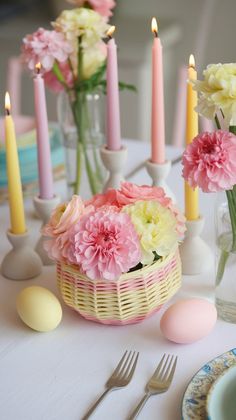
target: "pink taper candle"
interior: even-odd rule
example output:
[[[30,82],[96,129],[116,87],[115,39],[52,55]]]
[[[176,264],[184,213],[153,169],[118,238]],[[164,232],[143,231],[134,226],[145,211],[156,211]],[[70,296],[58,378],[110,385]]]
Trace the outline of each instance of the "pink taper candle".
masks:
[[[109,30],[107,34],[110,39],[109,40],[107,46],[107,111],[106,109],[107,116],[107,148],[110,150],[119,150],[121,147],[120,119],[119,94],[118,74],[117,55],[117,47],[115,41],[112,36],[115,30],[115,26],[112,26]]]
[[[37,73],[34,79],[34,90],[35,110],[36,118],[37,140],[38,167],[39,183],[39,197],[42,199],[50,199],[54,196],[53,189],[53,180],[50,147],[47,112],[44,81],[42,76],[40,72],[40,63],[36,65],[36,69]]]
[[[158,32],[157,23],[155,18],[152,19],[152,31],[155,35],[152,50],[152,109],[151,132],[151,147],[152,145],[151,162],[161,164],[165,162],[165,133],[164,110],[164,102],[163,79],[162,47],[161,42],[158,36]]]

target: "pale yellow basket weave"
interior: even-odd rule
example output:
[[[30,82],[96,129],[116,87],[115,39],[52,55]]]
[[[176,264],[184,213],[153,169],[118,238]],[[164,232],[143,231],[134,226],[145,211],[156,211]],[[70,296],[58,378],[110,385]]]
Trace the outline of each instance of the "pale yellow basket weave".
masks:
[[[139,322],[148,317],[155,312],[177,292],[181,285],[181,263],[178,248],[167,257],[139,270],[124,274],[116,281],[105,281],[101,280],[93,281],[79,271],[78,267],[73,266],[62,263],[57,263],[57,281],[60,292],[65,303],[87,319],[106,324],[121,325],[135,323]]]

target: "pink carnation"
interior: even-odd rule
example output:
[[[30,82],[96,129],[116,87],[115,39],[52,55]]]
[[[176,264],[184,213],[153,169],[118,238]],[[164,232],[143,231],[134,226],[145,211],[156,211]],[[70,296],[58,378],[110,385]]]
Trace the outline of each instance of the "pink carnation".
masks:
[[[78,195],[74,195],[69,203],[63,203],[58,205],[53,211],[49,221],[43,228],[43,234],[48,237],[51,237],[52,239],[45,241],[44,246],[50,257],[51,258],[57,260],[66,259],[69,247],[69,243],[70,229],[76,224],[83,214],[87,213],[93,209],[93,207],[89,206],[85,208],[82,200]]]
[[[60,83],[52,70],[49,71],[44,74],[44,76],[45,84],[53,91],[57,93],[64,90],[64,86]],[[62,74],[63,74],[65,82],[66,83],[68,87],[73,87],[73,75],[70,67],[67,61],[64,63],[60,63],[59,66]]]
[[[83,7],[85,3],[89,4],[90,7],[95,11],[101,15],[107,18],[113,15],[111,10],[116,6],[115,0],[66,0],[70,3],[77,7]]]
[[[68,257],[71,262],[79,265],[84,273],[93,280],[98,279],[113,280],[118,279],[121,274],[127,272],[131,268],[137,265],[141,258],[140,246],[138,236],[129,216],[124,213],[120,213],[114,209],[101,208],[83,216],[75,226],[71,233],[70,239],[71,243],[70,251]]]
[[[211,133],[205,132],[195,137],[192,143],[188,145],[183,155],[182,165],[184,166],[183,171],[183,176],[190,186],[194,188],[198,186],[205,192],[214,192],[232,189],[236,182],[236,136],[233,134],[222,130],[218,130]]]
[[[52,69],[55,60],[57,60],[60,64],[66,61],[73,50],[73,48],[70,44],[65,38],[63,33],[54,31],[46,30],[40,27],[37,31],[32,34],[27,35],[23,40],[22,52],[22,56],[23,62],[27,64],[30,70],[34,70],[36,64],[40,62],[43,70],[48,71]]]

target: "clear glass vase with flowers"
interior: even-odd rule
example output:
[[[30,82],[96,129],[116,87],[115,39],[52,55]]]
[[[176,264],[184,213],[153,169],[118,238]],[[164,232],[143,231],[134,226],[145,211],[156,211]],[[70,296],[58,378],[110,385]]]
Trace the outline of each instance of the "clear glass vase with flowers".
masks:
[[[104,76],[106,69],[106,46],[103,40],[106,36],[109,26],[107,22],[115,5],[115,0],[102,1],[98,0],[69,0],[73,5],[77,7],[63,11],[52,24],[52,31],[40,28],[35,32],[26,36],[23,40],[22,53],[22,59],[33,73],[36,64],[40,62],[46,85],[56,92],[60,92],[58,106],[59,121],[61,126],[65,145],[68,151],[67,162],[68,183],[70,196],[74,193],[78,195],[80,191],[82,175],[86,174],[90,196],[101,191],[104,181],[104,168],[100,160],[99,150],[104,138],[102,106],[102,94],[106,93],[106,83]],[[133,88],[120,82],[120,88]]]
[[[190,186],[194,188],[198,186],[205,192],[217,193],[215,217],[216,225],[216,262],[215,301],[219,317],[227,321],[236,323],[236,196],[236,90],[235,86],[236,74],[236,64],[232,63],[209,65],[203,73],[203,79],[193,82],[195,88],[199,94],[199,100],[197,110],[199,114],[209,119],[215,119],[217,131],[211,133],[205,132],[197,136],[187,148],[183,156],[183,176]]]

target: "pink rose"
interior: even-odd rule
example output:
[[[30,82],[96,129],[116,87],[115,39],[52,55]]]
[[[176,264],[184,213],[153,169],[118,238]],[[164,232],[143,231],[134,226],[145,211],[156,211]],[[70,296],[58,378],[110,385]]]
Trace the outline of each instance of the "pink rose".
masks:
[[[192,143],[188,145],[184,153],[182,162],[183,166],[183,176],[190,186],[194,188],[198,186],[205,192],[214,192],[228,190],[232,189],[236,182],[236,136],[233,134],[222,130],[218,130],[211,133],[205,132],[195,137]]]
[[[172,200],[166,196],[164,190],[159,187],[153,187],[145,185],[139,186],[129,182],[123,182],[120,189],[117,192],[117,199],[121,206],[122,206],[134,203],[139,200],[145,201],[150,200],[157,200],[162,206],[167,207]]]
[[[139,186],[129,182],[123,182],[119,190],[112,189],[108,189],[107,193],[95,195],[92,199],[87,202],[87,205],[92,204],[96,208],[100,207],[104,205],[112,205],[121,208],[126,205],[134,203],[140,200],[144,201],[147,200],[157,200],[162,206],[166,207],[171,203],[171,199],[166,196],[163,189],[158,187],[153,187],[145,185]]]
[[[94,208],[91,206],[87,206],[85,209],[82,199],[78,195],[74,195],[69,203],[63,203],[58,205],[53,211],[49,221],[43,228],[43,234],[48,237],[52,238],[44,243],[45,248],[52,259],[58,260],[66,258],[69,245],[69,241],[70,229],[76,224],[83,214],[90,212]]]

